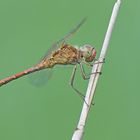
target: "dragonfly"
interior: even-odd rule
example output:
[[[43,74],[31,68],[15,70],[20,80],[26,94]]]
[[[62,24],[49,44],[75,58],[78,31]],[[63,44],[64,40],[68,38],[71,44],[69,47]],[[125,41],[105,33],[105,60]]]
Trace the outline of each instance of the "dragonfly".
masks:
[[[74,65],[74,66],[70,80],[70,84],[75,91],[81,96],[83,96],[74,86],[74,79],[76,71],[78,65],[80,66],[80,70],[83,78],[86,79],[87,79],[87,75],[86,75],[83,67],[83,63],[89,66],[93,65],[90,63],[94,61],[96,56],[96,52],[95,48],[88,44],[83,45],[83,46],[78,48],[77,46],[71,45],[65,42],[77,31],[86,20],[86,18],[85,18],[81,20],[79,24],[78,24],[67,34],[66,35],[51,46],[45,55],[41,60],[41,61],[32,67],[23,71],[8,77],[1,80],[0,81],[0,86],[2,86],[6,84],[23,76],[39,71],[45,69],[51,68],[51,69],[56,65]]]

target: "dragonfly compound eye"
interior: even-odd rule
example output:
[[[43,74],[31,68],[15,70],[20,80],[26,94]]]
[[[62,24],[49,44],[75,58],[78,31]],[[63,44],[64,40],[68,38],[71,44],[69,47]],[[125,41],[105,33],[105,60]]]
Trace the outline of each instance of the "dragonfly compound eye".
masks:
[[[84,57],[86,62],[91,62],[95,59],[96,55],[96,49],[95,51],[94,47],[90,46],[92,45],[87,44],[82,47],[81,48],[82,54],[83,52],[83,57]]]

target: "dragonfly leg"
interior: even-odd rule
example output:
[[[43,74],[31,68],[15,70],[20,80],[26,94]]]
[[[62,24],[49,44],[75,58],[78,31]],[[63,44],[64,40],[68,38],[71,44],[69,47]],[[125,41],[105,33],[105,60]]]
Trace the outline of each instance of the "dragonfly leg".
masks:
[[[70,80],[70,85],[83,99],[85,97],[81,92],[74,87],[74,81],[77,68],[77,65],[75,65],[72,72]]]
[[[94,64],[105,63],[105,59],[104,57],[101,61],[96,59],[94,62]]]
[[[84,80],[85,80],[89,79],[91,74],[88,75],[86,74],[82,63],[78,64],[80,65],[81,74]],[[96,104],[92,101],[92,103],[90,104],[94,105]]]
[[[86,74],[82,63],[80,63],[80,66],[81,74],[84,80],[85,80],[89,79],[92,74],[96,74],[97,73],[101,74],[101,72],[96,72],[88,74]]]
[[[78,92],[78,94],[82,99],[83,101],[84,99],[84,103],[85,102],[87,106],[89,106],[87,102],[85,101],[85,97],[79,90],[74,87],[74,82],[75,74],[77,69],[77,65],[75,65],[73,69],[72,76],[71,74],[70,84],[73,89],[77,94]],[[92,102],[91,104],[94,105],[96,104]]]
[[[85,100],[85,98],[85,97],[78,89],[74,87],[74,80],[77,68],[77,65],[75,65],[73,69],[73,71],[71,75],[70,81],[70,85],[75,92],[82,98],[83,101],[84,99],[84,101],[87,105],[88,107],[88,105]]]
[[[95,58],[93,61],[93,63],[85,62],[87,61],[81,61],[88,66],[93,67],[94,64],[105,63],[105,58],[101,61],[99,61]]]
[[[105,63],[105,59],[101,60],[103,61],[96,61],[92,64],[89,63],[85,61],[81,61],[83,62],[78,64],[80,64],[80,68],[83,79],[86,80],[90,78],[90,75],[98,73],[99,73],[101,76],[102,72],[98,72],[98,71],[87,75],[85,72],[84,68],[82,63],[86,64],[88,66],[93,67],[94,64]],[[96,60],[97,60],[97,59],[96,58]]]
[[[89,79],[91,74],[88,75],[86,74],[82,63],[79,63],[80,67],[81,74],[84,80],[85,80]]]
[[[103,60],[99,61],[98,60],[93,63],[95,64],[105,63],[105,57]],[[98,71],[90,74],[94,74],[99,73],[101,76],[102,72],[100,71],[101,72]]]
[[[87,65],[87,66],[92,67],[94,65],[85,61],[83,61],[81,62]]]

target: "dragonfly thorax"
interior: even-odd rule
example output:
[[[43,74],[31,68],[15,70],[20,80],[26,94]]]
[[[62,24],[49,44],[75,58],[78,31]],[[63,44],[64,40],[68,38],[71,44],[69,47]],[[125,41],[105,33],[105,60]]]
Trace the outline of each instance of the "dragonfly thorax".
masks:
[[[82,52],[82,57],[84,58],[86,62],[91,62],[95,59],[96,55],[96,51],[95,48],[88,44],[85,45],[81,47],[80,48],[81,54]]]

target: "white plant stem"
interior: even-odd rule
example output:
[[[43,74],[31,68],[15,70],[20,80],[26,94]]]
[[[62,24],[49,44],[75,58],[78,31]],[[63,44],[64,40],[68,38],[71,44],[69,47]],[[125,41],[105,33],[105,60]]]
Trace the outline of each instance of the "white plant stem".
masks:
[[[116,19],[117,15],[119,11],[119,8],[121,4],[121,0],[117,0],[114,6],[110,20],[108,27],[103,44],[99,58],[95,63],[92,69],[92,73],[93,73],[90,78],[86,94],[85,98],[85,102],[84,102],[80,117],[77,127],[74,132],[72,138],[72,140],[82,140],[84,132],[84,130],[86,122],[90,107],[91,107],[92,101],[95,94],[95,91],[97,83],[102,67],[106,54],[109,44],[109,43],[111,36],[112,32]]]

